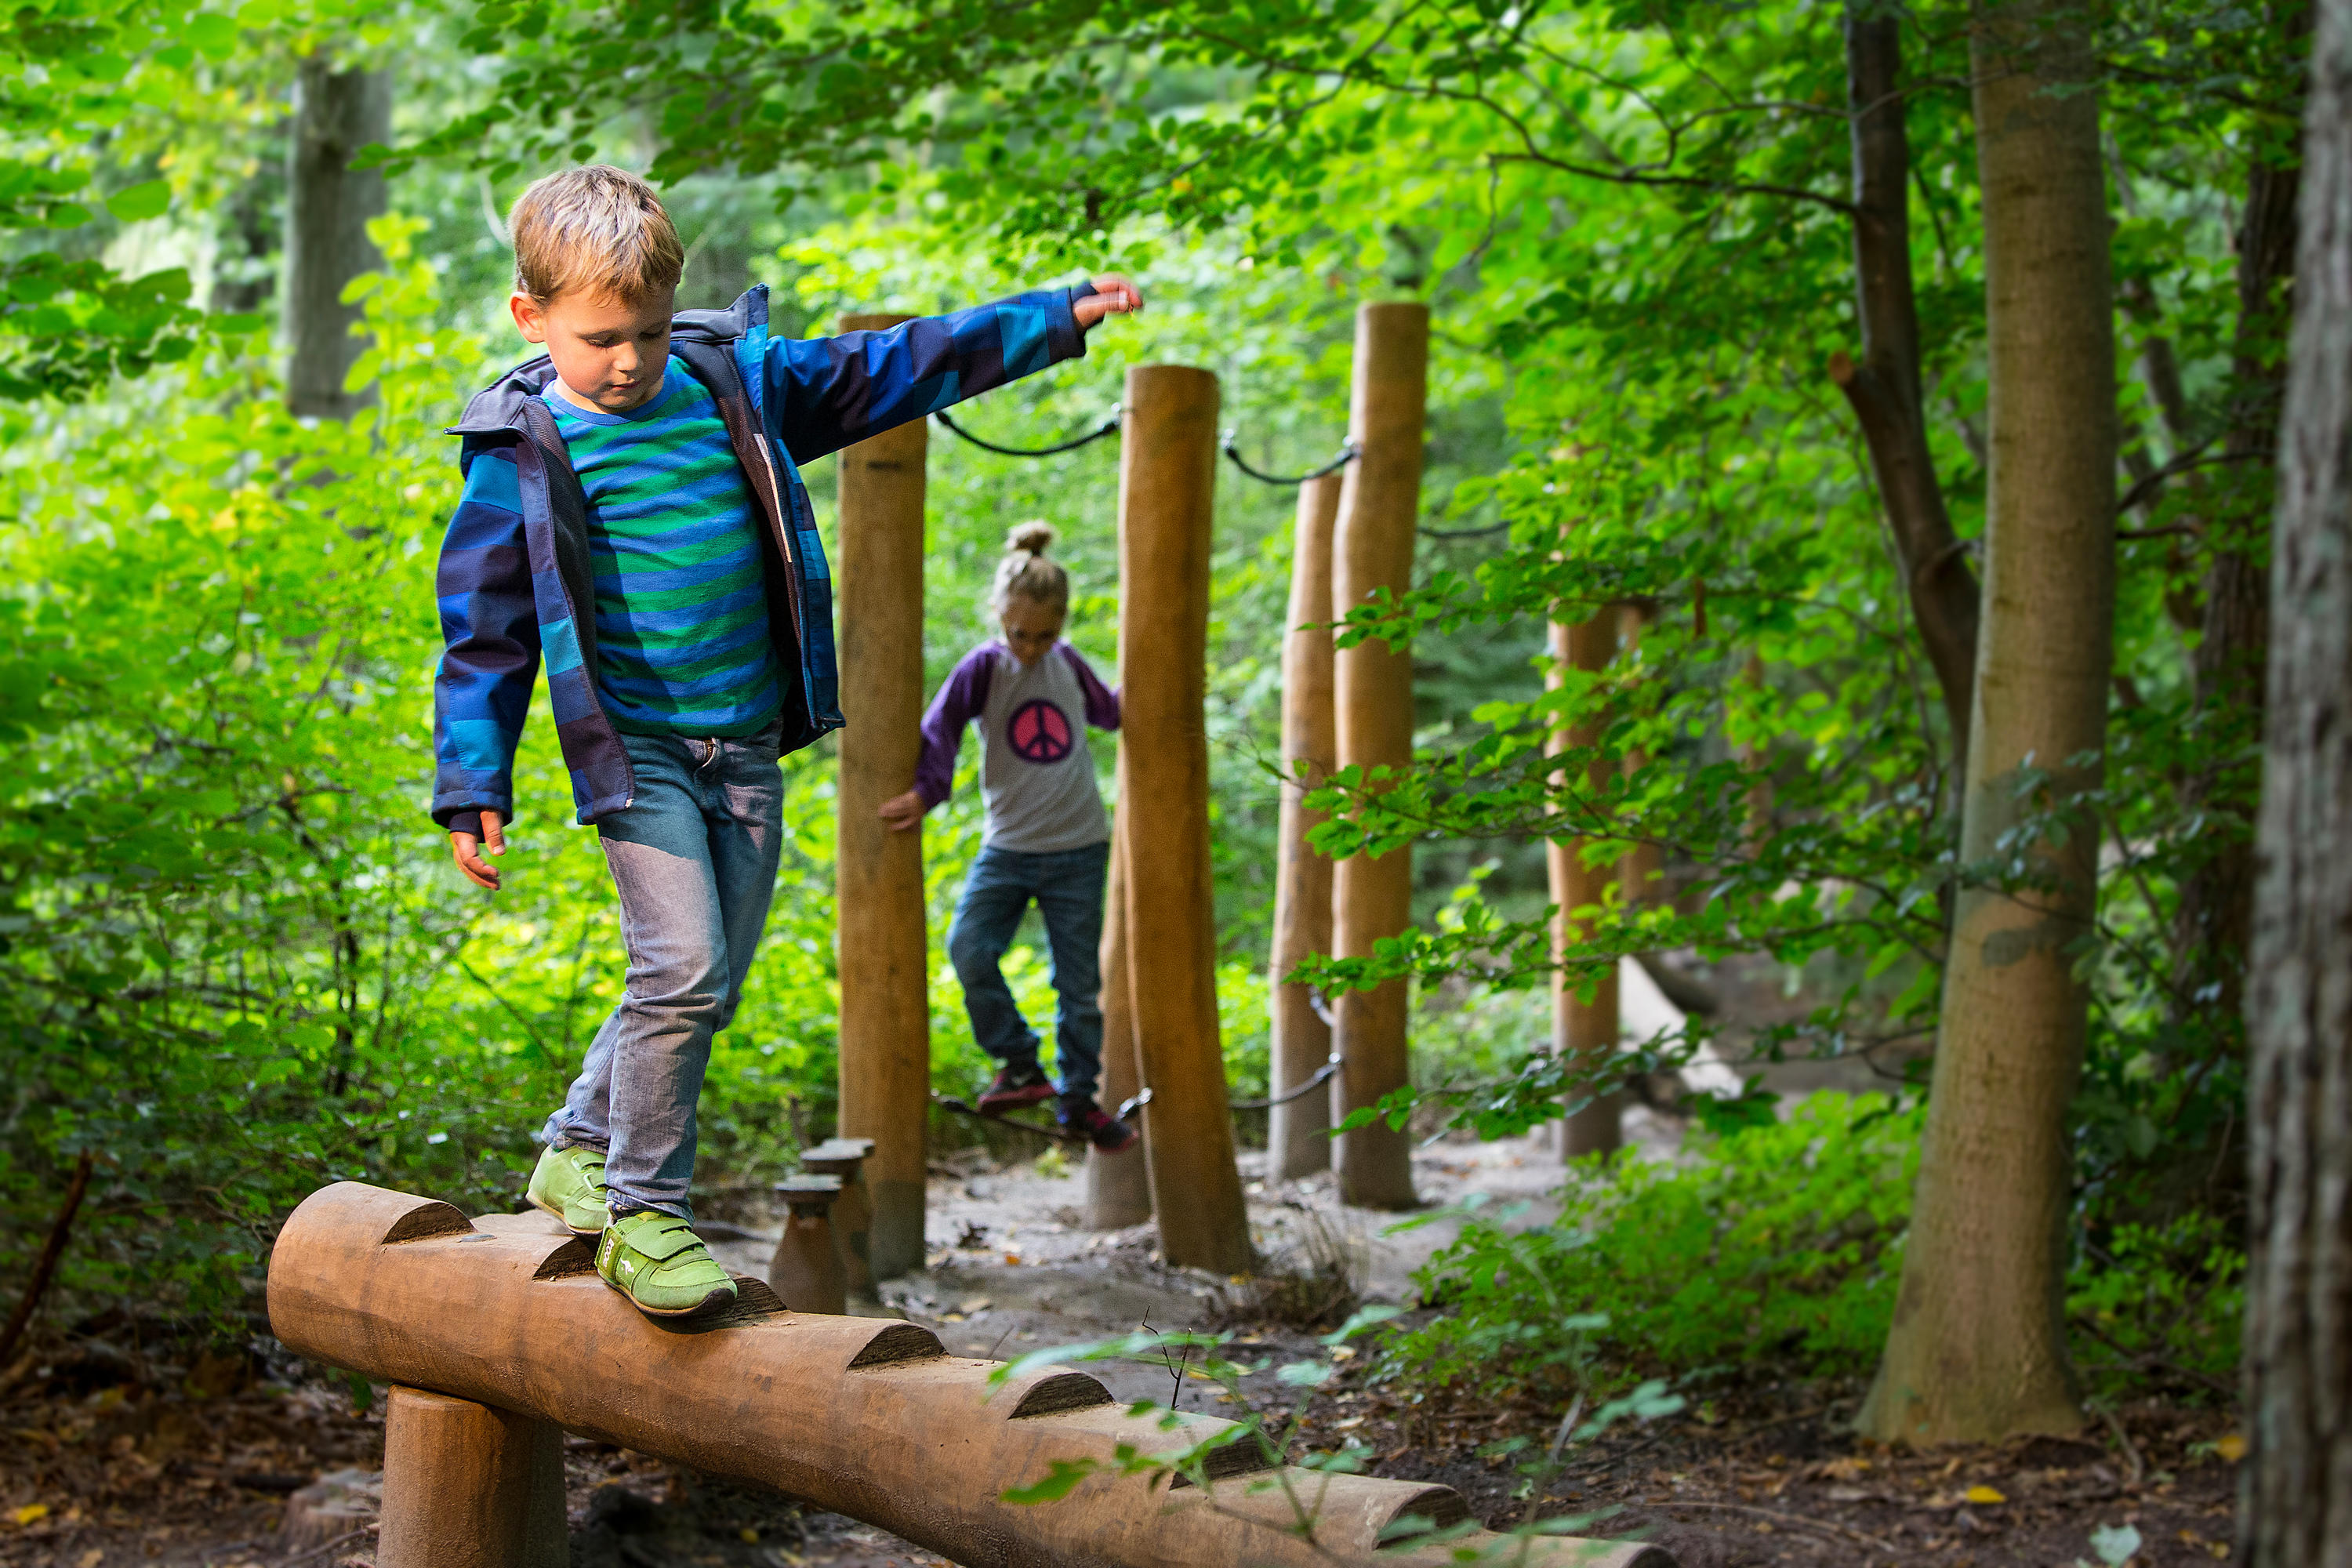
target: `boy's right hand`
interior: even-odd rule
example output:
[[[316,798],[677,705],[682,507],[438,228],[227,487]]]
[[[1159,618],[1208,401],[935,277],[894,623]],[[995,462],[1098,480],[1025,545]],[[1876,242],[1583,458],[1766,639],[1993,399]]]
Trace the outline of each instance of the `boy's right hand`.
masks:
[[[499,814],[496,810],[485,808],[479,813],[484,832],[478,843],[475,835],[453,830],[450,835],[453,858],[459,869],[477,885],[494,891],[500,888],[499,871],[480,858],[479,850],[486,848],[490,855],[502,856],[505,847]]]
[[[877,812],[880,817],[893,831],[908,831],[916,827],[930,807],[919,791],[912,788],[884,802]]]

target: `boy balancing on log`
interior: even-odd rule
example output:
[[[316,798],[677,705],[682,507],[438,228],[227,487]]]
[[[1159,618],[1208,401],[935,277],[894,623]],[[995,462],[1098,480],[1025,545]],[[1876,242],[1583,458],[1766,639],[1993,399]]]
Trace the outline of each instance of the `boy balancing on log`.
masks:
[[[914,786],[882,805],[879,815],[893,829],[908,830],[949,795],[962,731],[976,720],[982,732],[983,846],[968,874],[948,941],[976,1040],[1002,1066],[979,1104],[982,1110],[1002,1110],[1057,1099],[1056,1119],[1108,1152],[1129,1149],[1139,1136],[1096,1102],[1103,1033],[1098,959],[1110,834],[1086,737],[1087,725],[1111,731],[1120,724],[1119,700],[1072,645],[1060,639],[1069,609],[1066,571],[1045,553],[1057,535],[1050,524],[1034,521],[1012,529],[989,601],[1003,634],[972,649],[956,667],[925,714]],[[1045,926],[1055,992],[1058,1089],[1039,1066],[1039,1037],[1023,1017],[1001,973],[1001,960],[1033,900]]]
[[[798,465],[1084,352],[1084,332],[1107,314],[1139,308],[1139,292],[1118,275],[871,332],[799,342],[769,335],[765,290],[755,287],[728,310],[672,313],[683,250],[651,186],[621,170],[593,165],[545,177],[526,190],[511,215],[517,279],[509,307],[524,338],[546,350],[473,398],[459,426],[465,489],[442,550],[437,588],[446,645],[436,687],[435,815],[465,876],[495,891],[512,803],[511,759],[541,659],[580,822],[595,824],[618,894],[627,966],[624,998],[593,1039],[528,1187],[530,1202],[598,1241],[597,1272],[649,1316],[683,1317],[728,1301],[736,1289],[690,1227],[697,1103],[715,1034],[733,1016],[774,889],[782,833],[779,757],[840,726],[826,570]]]

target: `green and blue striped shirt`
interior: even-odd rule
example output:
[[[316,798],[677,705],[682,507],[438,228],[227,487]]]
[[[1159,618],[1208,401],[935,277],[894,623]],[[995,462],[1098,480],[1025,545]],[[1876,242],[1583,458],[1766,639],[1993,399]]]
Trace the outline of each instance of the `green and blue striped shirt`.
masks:
[[[603,704],[616,728],[634,732],[742,737],[762,729],[781,710],[781,693],[769,631],[759,512],[713,396],[673,355],[661,386],[647,402],[622,415],[582,409],[551,384],[544,393],[587,499],[597,647],[596,679]]]

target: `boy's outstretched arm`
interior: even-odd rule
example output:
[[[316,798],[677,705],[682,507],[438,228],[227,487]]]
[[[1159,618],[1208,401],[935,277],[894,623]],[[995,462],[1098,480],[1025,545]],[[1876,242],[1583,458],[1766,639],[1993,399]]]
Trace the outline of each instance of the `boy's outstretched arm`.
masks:
[[[945,316],[919,318],[886,331],[852,332],[831,338],[769,341],[766,362],[769,395],[780,399],[786,446],[795,461],[804,462],[1085,353],[1085,331],[1106,316],[1142,309],[1142,295],[1135,284],[1121,275],[1106,274],[1085,284],[1027,293]]]
[[[540,664],[541,637],[523,532],[518,471],[510,453],[496,447],[474,452],[465,459],[466,487],[444,541],[436,581],[446,647],[436,682],[435,750],[437,771],[431,815],[450,835],[453,859],[468,879],[495,891],[500,876],[478,853],[503,854],[503,826],[512,819],[512,758]]]

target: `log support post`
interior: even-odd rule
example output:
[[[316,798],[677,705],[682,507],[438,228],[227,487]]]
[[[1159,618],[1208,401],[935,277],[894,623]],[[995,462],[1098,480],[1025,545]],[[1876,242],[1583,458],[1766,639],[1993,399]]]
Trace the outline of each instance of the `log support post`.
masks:
[[[839,984],[839,1133],[874,1142],[865,1173],[871,1208],[866,1260],[872,1279],[892,1279],[922,1268],[924,1258],[925,1140],[929,1110],[929,966],[920,828],[893,832],[878,817],[880,805],[911,786],[918,755],[923,697],[923,548],[927,426],[919,419],[849,447],[839,455],[840,700],[849,721],[839,742],[836,895]],[[898,315],[845,315],[843,331],[886,329],[908,319]]]
[[[775,1192],[788,1207],[784,1228],[771,1259],[769,1283],[783,1304],[793,1311],[840,1315],[846,1311],[845,1275],[840,1247],[832,1224],[832,1212],[844,1189],[840,1175],[808,1173],[788,1178],[775,1184]]]
[[[1563,1059],[1591,1066],[1603,1062],[1618,1049],[1620,1030],[1618,979],[1614,967],[1593,982],[1590,995],[1582,995],[1563,972],[1554,982],[1554,1052]],[[1587,839],[1570,837],[1547,844],[1550,897],[1560,911],[1554,921],[1558,952],[1581,939],[1573,910],[1604,903],[1619,872],[1616,863],[1586,864]],[[1551,684],[1559,685],[1568,670],[1591,672],[1605,668],[1615,653],[1619,617],[1616,606],[1604,606],[1583,623],[1553,623]],[[1613,1093],[1597,1098],[1565,1118],[1559,1146],[1564,1159],[1612,1151],[1622,1144],[1621,1095]],[[1599,742],[1603,726],[1590,721],[1574,726],[1564,736],[1566,747],[1589,747]],[[1602,783],[1604,771],[1596,765],[1588,775],[1591,784]]]
[[[1331,1031],[1307,985],[1286,984],[1283,978],[1309,955],[1331,952],[1333,863],[1308,846],[1306,835],[1324,818],[1303,805],[1304,795],[1331,772],[1336,755],[1331,564],[1332,540],[1343,480],[1335,474],[1307,480],[1300,489],[1295,527],[1292,574],[1283,657],[1282,760],[1291,781],[1282,786],[1272,971],[1271,1084],[1277,1096],[1305,1082],[1325,1065],[1331,1051]],[[1330,1168],[1330,1094],[1319,1091],[1278,1104],[1269,1112],[1269,1173],[1276,1179],[1296,1179]]]
[[[396,1385],[390,1393],[386,1416],[382,1518],[375,1559],[381,1568],[562,1568],[569,1562],[561,1429],[549,1422],[443,1394]]]
[[[1218,385],[1213,374],[1190,367],[1149,364],[1129,369],[1125,386],[1119,502],[1120,575],[1119,669],[1123,684],[1121,839],[1126,848],[1125,902],[1129,984],[1141,1073],[1155,1097],[1144,1112],[1146,1162],[1165,1261],[1231,1274],[1254,1268],[1228,1106],[1216,1001],[1208,815],[1208,755],[1204,714],[1212,504],[1217,440]]]
[[[1366,304],[1358,311],[1349,431],[1360,456],[1344,470],[1333,551],[1334,612],[1342,616],[1382,589],[1397,599],[1410,589],[1423,464],[1428,330],[1428,307],[1412,301]],[[1336,757],[1341,767],[1402,769],[1411,762],[1413,711],[1411,656],[1408,647],[1370,639],[1335,656]],[[1334,1080],[1333,1111],[1339,1117],[1374,1103],[1409,1081],[1407,982],[1398,979],[1336,999],[1334,1037],[1343,1065]],[[1333,919],[1336,957],[1370,957],[1376,942],[1404,931],[1411,919],[1412,856],[1402,847],[1379,857],[1354,855],[1335,868]],[[1408,1134],[1378,1121],[1340,1136],[1336,1154],[1342,1201],[1361,1206],[1398,1209],[1415,1204]]]
[[[1113,1114],[1141,1088],[1129,967],[1126,899],[1127,875],[1125,767],[1123,759],[1118,769],[1119,782],[1100,957],[1103,1043],[1101,1102]],[[1121,1229],[1146,1222],[1152,1215],[1147,1149],[1133,1148],[1113,1154],[1090,1146],[1086,1160],[1087,1226],[1097,1230]]]
[[[871,1199],[863,1173],[864,1162],[872,1152],[873,1140],[835,1138],[802,1153],[802,1169],[811,1173],[835,1176],[841,1184],[840,1195],[830,1215],[831,1224],[838,1245],[846,1291],[852,1296],[873,1299],[876,1286],[869,1264]]]

